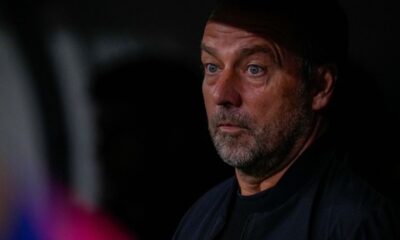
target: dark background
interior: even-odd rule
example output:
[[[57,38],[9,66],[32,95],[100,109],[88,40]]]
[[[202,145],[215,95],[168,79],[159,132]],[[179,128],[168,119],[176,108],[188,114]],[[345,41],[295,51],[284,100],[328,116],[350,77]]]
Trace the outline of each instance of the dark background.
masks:
[[[214,1],[36,1],[3,0],[0,4],[0,51],[4,54],[0,58],[1,116],[0,121],[3,151],[12,160],[14,156],[13,148],[35,160],[30,164],[44,165],[53,180],[70,187],[82,202],[94,208],[103,210],[141,239],[169,239],[181,216],[197,197],[214,184],[232,174],[232,170],[220,162],[208,138],[200,88],[201,80],[199,48],[203,25]],[[398,147],[399,94],[400,80],[398,76],[400,50],[399,43],[399,15],[394,1],[381,1],[342,0],[342,4],[349,16],[349,55],[352,71],[347,80],[346,109],[342,117],[351,123],[349,141],[362,156],[355,165],[387,192],[396,197],[393,190],[399,182],[399,165],[394,150]],[[15,140],[11,144],[8,140],[10,136]]]

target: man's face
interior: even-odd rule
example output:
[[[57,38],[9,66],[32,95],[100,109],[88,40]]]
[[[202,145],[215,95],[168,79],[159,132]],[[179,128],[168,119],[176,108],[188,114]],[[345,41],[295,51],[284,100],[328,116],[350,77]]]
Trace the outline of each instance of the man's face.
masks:
[[[226,163],[239,169],[245,169],[254,174],[258,174],[257,171],[272,171],[280,165],[290,155],[298,141],[307,135],[311,127],[313,115],[311,109],[310,98],[302,79],[301,63],[298,58],[265,37],[261,37],[245,30],[220,23],[209,21],[206,26],[203,36],[201,58],[204,68],[203,92],[211,136],[219,154]],[[261,167],[265,170],[256,169]]]

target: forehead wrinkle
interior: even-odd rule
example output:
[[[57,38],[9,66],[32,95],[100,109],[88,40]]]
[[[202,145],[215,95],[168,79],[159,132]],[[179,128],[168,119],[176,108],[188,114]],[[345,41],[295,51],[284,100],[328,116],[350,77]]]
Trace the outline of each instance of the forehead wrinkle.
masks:
[[[201,43],[200,47],[201,51],[203,51],[213,56],[215,56],[217,51],[218,50],[214,48],[206,45],[205,43]]]
[[[256,45],[252,47],[248,47],[241,49],[239,54],[240,58],[244,58],[260,53],[267,55],[272,58],[275,62],[279,62],[279,58],[278,56],[278,60],[272,50],[269,46],[258,45]]]
[[[239,56],[240,59],[259,53],[264,53],[268,55],[274,62],[280,66],[282,66],[285,51],[281,48],[280,44],[278,44],[266,34],[259,34],[251,32],[245,29],[227,24],[211,21],[207,23],[206,29],[212,25],[218,26],[215,30],[214,28],[210,31],[205,31],[203,36],[203,40],[200,47],[201,51],[203,51],[208,54],[215,57],[219,56],[220,49],[214,46],[214,41],[223,40],[220,44],[225,45],[230,43],[229,39],[232,40],[232,37],[238,41],[239,47],[235,51],[235,55]],[[228,35],[234,35],[224,40],[224,38],[220,38],[219,34]],[[250,38],[254,40],[246,41],[242,42],[241,40]],[[207,39],[215,39],[209,43],[212,43],[209,46]]]

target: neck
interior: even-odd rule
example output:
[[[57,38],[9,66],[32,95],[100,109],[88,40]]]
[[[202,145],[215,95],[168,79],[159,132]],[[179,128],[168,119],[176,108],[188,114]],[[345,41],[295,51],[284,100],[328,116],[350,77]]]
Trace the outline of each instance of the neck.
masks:
[[[287,163],[276,172],[268,176],[262,178],[249,175],[239,169],[236,169],[236,175],[241,193],[241,194],[245,196],[249,196],[255,194],[259,192],[264,191],[273,187],[279,182],[286,172],[295,161],[317,138],[321,135],[325,128],[325,124],[322,124],[322,119],[317,119],[316,123],[310,132],[306,137],[299,139],[293,148],[291,152],[287,155],[287,159],[282,159],[281,163],[282,161]]]

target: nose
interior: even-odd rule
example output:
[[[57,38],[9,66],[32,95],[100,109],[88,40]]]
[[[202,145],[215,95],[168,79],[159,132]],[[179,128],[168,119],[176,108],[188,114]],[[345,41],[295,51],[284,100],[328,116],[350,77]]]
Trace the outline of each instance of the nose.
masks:
[[[240,80],[237,75],[232,71],[226,71],[220,75],[216,81],[210,87],[211,94],[214,102],[217,105],[227,107],[238,107],[242,104],[242,100],[240,92]]]

